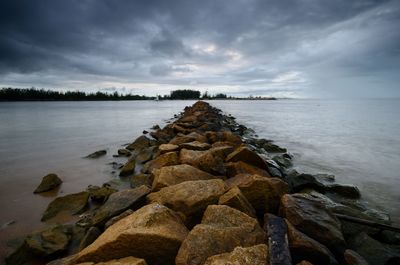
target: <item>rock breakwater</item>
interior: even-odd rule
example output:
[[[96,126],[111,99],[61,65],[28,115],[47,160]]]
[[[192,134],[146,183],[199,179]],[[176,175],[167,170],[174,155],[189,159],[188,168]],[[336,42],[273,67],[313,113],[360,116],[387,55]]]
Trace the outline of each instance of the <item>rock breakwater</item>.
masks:
[[[62,224],[28,235],[16,250],[7,257],[6,262],[12,265],[19,265],[38,258],[43,258],[53,265],[92,264],[167,264],[188,265],[217,264],[376,264],[400,264],[400,237],[394,232],[337,218],[342,215],[390,225],[390,219],[388,215],[369,208],[359,200],[360,192],[355,186],[336,184],[333,176],[304,174],[291,169],[293,159],[286,149],[273,144],[271,140],[257,138],[252,130],[237,123],[234,117],[227,115],[205,102],[199,101],[176,117],[175,121],[162,128],[155,125],[149,136],[142,135],[123,149],[118,150],[117,156],[127,157],[126,163],[120,167],[120,178],[130,183],[131,188],[106,183],[101,187],[89,187],[86,191],[57,198],[51,202],[42,219],[52,219],[63,211],[72,214],[81,214],[75,223]],[[96,207],[87,207],[94,203]]]

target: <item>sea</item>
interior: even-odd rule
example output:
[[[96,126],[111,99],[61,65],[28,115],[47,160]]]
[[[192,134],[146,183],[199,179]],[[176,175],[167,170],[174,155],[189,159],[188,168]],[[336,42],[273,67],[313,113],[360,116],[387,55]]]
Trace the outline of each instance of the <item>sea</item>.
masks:
[[[193,101],[102,101],[88,102],[0,102],[0,259],[8,251],[6,241],[44,227],[50,224],[40,222],[41,216],[50,201],[56,197],[85,190],[88,185],[98,185],[111,180],[118,180],[118,173],[113,167],[112,162],[124,162],[122,158],[113,158],[117,150],[157,124],[163,126]],[[394,223],[400,226],[400,99],[323,100],[317,99],[284,99],[280,100],[210,100],[210,104],[237,118],[238,122],[254,130],[258,137],[274,140],[276,144],[287,148],[293,157],[296,171],[308,173],[326,173],[335,175],[337,183],[354,184],[360,188],[363,202],[372,207],[390,214]],[[42,177],[49,173],[57,173],[64,182],[59,190],[45,195],[32,194]],[[101,149],[107,150],[107,155],[96,159],[84,158],[88,154]]]

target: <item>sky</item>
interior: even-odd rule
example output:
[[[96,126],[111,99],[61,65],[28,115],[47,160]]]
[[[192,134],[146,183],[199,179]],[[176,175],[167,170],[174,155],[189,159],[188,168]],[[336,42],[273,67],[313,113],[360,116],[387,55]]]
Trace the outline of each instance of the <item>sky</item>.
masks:
[[[171,0],[116,1],[108,0],[0,0],[0,87],[33,87],[49,89],[114,92],[153,95],[163,95],[174,89],[194,89],[211,94],[224,93],[234,96],[265,96],[307,98],[363,98],[380,97],[389,98],[400,97],[400,1],[346,0],[183,0],[179,1]]]

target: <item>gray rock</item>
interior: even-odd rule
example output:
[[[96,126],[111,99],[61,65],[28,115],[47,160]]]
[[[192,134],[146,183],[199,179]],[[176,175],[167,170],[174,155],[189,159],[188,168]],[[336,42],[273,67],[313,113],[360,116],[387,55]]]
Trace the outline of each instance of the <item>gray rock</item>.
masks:
[[[105,202],[112,193],[117,192],[117,189],[112,188],[107,186],[101,187],[96,186],[92,186],[90,185],[87,190],[91,199],[91,200],[102,203]]]
[[[41,182],[37,188],[35,189],[34,193],[39,193],[48,191],[53,189],[61,185],[62,181],[56,174],[52,173],[43,177],[42,181]]]
[[[149,187],[151,187],[152,183],[152,175],[150,174],[140,174],[132,176],[131,175],[130,182],[130,186],[131,188],[135,188],[139,187],[143,185],[145,185]]]
[[[63,211],[66,211],[73,215],[76,214],[82,213],[86,208],[89,196],[89,192],[81,192],[67,195],[62,197],[59,197],[53,200],[48,206],[42,217],[41,221],[45,221],[54,217],[59,213]]]
[[[94,158],[92,159],[98,158],[107,154],[107,151],[105,150],[101,150],[97,151],[86,156],[86,158]]]
[[[284,157],[281,155],[279,156],[275,156],[271,159],[274,160],[280,167],[287,168],[288,168],[292,166],[292,162],[291,159],[287,158],[288,157]]]
[[[131,152],[129,150],[125,149],[119,149],[118,151],[118,155],[120,156],[124,156],[128,157],[131,156]]]

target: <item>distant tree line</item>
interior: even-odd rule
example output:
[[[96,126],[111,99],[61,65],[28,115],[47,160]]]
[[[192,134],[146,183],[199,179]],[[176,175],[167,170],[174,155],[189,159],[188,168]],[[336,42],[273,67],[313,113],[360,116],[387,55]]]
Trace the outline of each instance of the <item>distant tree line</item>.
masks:
[[[87,93],[79,91],[71,91],[63,92],[32,88],[20,89],[22,88],[2,88],[0,91],[0,101],[73,101],[120,100],[152,100],[156,99],[163,100],[175,100],[198,99],[210,100],[215,99],[223,99],[246,100],[252,99],[259,100],[274,100],[277,98],[269,97],[255,97],[251,96],[247,97],[232,97],[222,93],[218,93],[214,95],[210,95],[206,90],[202,95],[200,91],[187,89],[170,91],[170,95],[168,95],[153,97],[141,95],[121,94],[117,92],[111,93],[95,92],[97,93]]]
[[[62,92],[49,90],[30,88],[31,89],[8,88],[2,88],[0,91],[0,101],[85,101],[108,100],[148,100],[155,99],[155,97],[150,97],[142,95],[138,95],[126,94],[124,95],[117,92],[111,93],[95,92],[97,93],[87,93],[79,91],[72,91]]]

